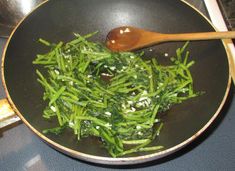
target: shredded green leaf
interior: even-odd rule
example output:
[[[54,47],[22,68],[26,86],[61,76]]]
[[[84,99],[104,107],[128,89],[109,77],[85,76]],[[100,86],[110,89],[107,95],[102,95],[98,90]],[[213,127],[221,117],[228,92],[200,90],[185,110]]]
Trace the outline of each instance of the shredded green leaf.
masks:
[[[149,144],[160,135],[160,131],[163,127],[163,123],[158,116],[159,112],[163,112],[169,109],[172,105],[182,103],[183,101],[198,95],[193,89],[193,79],[189,69],[194,63],[194,61],[189,61],[189,51],[185,52],[188,42],[181,48],[177,49],[175,58],[171,58],[172,64],[167,66],[160,65],[155,57],[150,60],[142,59],[143,52],[139,54],[130,52],[112,52],[100,43],[96,43],[86,40],[96,33],[92,33],[84,36],[75,33],[75,39],[67,43],[59,42],[58,44],[50,43],[44,39],[39,39],[40,42],[51,48],[49,52],[45,54],[39,54],[33,62],[33,64],[41,65],[47,72],[36,71],[39,83],[43,86],[45,90],[43,98],[48,104],[44,111],[43,116],[45,119],[58,121],[59,126],[55,128],[50,128],[43,131],[43,133],[53,133],[57,134],[62,133],[65,127],[73,130],[78,140],[88,136],[96,136],[102,141],[104,146],[113,157],[118,157],[136,152],[145,151],[157,151],[165,148],[159,144],[151,145]]]

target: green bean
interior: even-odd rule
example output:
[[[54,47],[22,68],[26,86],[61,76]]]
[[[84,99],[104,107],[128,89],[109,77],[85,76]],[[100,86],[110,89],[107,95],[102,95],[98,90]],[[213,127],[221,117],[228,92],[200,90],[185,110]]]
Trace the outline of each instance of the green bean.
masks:
[[[51,44],[47,41],[43,39],[39,38],[39,42],[47,46],[51,46]]]
[[[49,103],[49,106],[51,106],[59,97],[65,90],[67,88],[64,86],[62,87],[58,90],[56,94],[54,94]]]
[[[128,140],[130,141],[126,140],[122,140],[123,144],[133,145],[134,144],[142,144],[150,140],[148,139],[142,139],[138,140]]]
[[[99,138],[106,149],[112,157],[118,157],[137,152],[149,152],[161,150],[165,148],[154,141],[159,136],[163,126],[163,121],[158,114],[167,110],[173,105],[181,103],[186,100],[202,94],[203,93],[194,92],[192,75],[189,69],[196,63],[189,60],[190,54],[186,49],[188,45],[188,41],[183,47],[176,50],[176,57],[171,57],[171,65],[160,65],[155,57],[150,60],[141,59],[145,52],[138,53],[126,52],[112,52],[101,44],[89,41],[88,38],[93,36],[98,32],[94,32],[84,36],[74,33],[76,38],[66,43],[60,42],[56,44],[39,38],[39,42],[51,49],[46,54],[37,54],[33,64],[39,65],[43,68],[43,72],[36,70],[38,81],[45,90],[43,98],[48,105],[44,110],[42,117],[46,120],[56,120],[59,126],[54,128],[45,129],[42,133],[49,134],[53,133],[56,134],[64,133],[64,129],[71,129],[79,141],[88,136],[95,136]],[[107,80],[103,78],[107,76]]]

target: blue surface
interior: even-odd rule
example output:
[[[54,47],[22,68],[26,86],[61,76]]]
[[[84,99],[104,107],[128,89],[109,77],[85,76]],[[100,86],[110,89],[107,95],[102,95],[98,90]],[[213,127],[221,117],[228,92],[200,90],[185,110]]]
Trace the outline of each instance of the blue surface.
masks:
[[[6,40],[4,39],[0,39],[0,59],[1,59],[3,51],[3,48],[5,44]],[[5,97],[4,89],[3,88],[1,80],[0,83],[0,99],[4,97]],[[1,77],[1,69],[0,71],[0,79]]]
[[[67,171],[76,170],[111,170],[119,168],[124,168],[127,170],[132,170],[133,168],[137,170],[156,170],[160,171],[165,170],[182,171],[187,170],[194,171],[203,170],[220,171],[222,170],[231,171],[235,170],[235,102],[234,93],[233,90],[223,110],[219,116],[206,132],[195,141],[183,149],[166,158],[149,163],[139,165],[124,167],[123,166],[112,168],[109,166],[103,166],[86,163],[76,159],[71,158],[53,149],[43,142],[36,136],[23,124],[17,126],[9,130],[5,131],[0,139],[0,171],[60,171],[69,170]],[[5,39],[0,39],[0,53],[2,53],[2,49],[5,42]],[[6,97],[0,84],[0,86],[0,98]]]

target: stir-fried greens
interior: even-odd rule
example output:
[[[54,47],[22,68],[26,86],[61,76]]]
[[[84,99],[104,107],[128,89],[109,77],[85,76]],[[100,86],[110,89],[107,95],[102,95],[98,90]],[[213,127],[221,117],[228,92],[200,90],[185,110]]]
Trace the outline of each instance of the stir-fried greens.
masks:
[[[158,137],[163,124],[158,116],[158,112],[163,112],[167,110],[173,105],[198,95],[193,89],[193,80],[189,69],[194,63],[194,61],[188,61],[189,51],[185,52],[188,42],[181,48],[177,49],[175,58],[171,58],[172,64],[168,66],[161,66],[155,57],[150,60],[142,60],[143,53],[138,54],[129,52],[112,52],[101,44],[88,41],[87,38],[91,37],[94,33],[83,36],[77,34],[75,39],[67,43],[60,42],[57,44],[50,43],[41,39],[39,41],[51,49],[48,53],[38,55],[32,63],[42,65],[47,72],[43,75],[39,70],[35,71],[38,75],[38,80],[45,89],[43,99],[47,101],[48,105],[43,112],[43,117],[49,120],[54,119],[58,119],[58,127],[44,130],[43,133],[52,133],[59,134],[66,128],[72,129],[78,140],[88,136],[95,136],[100,138],[104,146],[113,157],[118,157],[135,152],[144,151],[160,150],[164,147],[159,145],[150,146],[151,142]]]

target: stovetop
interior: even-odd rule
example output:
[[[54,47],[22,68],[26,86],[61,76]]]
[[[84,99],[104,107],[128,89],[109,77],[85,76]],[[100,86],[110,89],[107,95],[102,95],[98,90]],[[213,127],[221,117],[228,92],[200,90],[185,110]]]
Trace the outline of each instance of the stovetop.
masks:
[[[235,30],[235,0],[218,0],[218,4],[220,5],[220,8],[223,14],[226,24],[227,25],[229,30]]]
[[[23,2],[15,0],[5,3],[6,0],[2,1],[0,1],[0,37],[4,37],[7,38],[16,25],[20,20],[22,18],[30,12],[29,10],[31,10],[37,5],[41,2],[46,1],[44,0],[31,0],[29,1],[30,7],[27,12],[22,8],[21,7],[23,3]],[[222,12],[224,19],[229,30],[235,30],[235,0],[217,0],[218,3]],[[205,14],[206,13],[207,13],[206,9],[202,0],[185,0],[189,2]],[[6,21],[9,20],[9,22]],[[213,1],[215,0],[210,0]],[[8,5],[3,5],[6,4]]]
[[[163,170],[172,170],[176,171],[189,170],[225,170],[232,171],[235,167],[235,142],[235,106],[234,91],[232,92],[225,107],[222,114],[210,128],[198,139],[177,153],[162,160],[142,165],[125,167],[125,170],[142,170],[146,171]],[[19,171],[34,171],[41,170],[39,171],[66,170],[89,170],[104,171],[113,170],[113,168],[95,165],[71,158],[51,148],[34,135],[24,124],[21,124],[0,134],[0,170]],[[202,12],[205,14],[206,10],[202,0],[186,0],[191,3]],[[234,0],[217,0],[225,3],[225,7],[230,16],[234,16],[234,12],[231,10],[227,10]],[[6,42],[6,39],[0,38],[0,54],[2,53],[3,47]],[[5,94],[3,91],[2,85],[0,85],[0,98],[5,98]],[[228,22],[231,18],[227,17],[226,22]],[[115,170],[120,169],[118,165]]]

